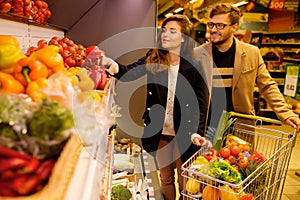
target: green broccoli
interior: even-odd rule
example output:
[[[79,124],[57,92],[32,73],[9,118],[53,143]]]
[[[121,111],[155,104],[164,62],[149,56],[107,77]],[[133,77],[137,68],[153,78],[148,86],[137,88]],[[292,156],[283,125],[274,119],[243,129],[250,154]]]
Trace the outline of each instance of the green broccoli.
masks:
[[[129,200],[132,196],[132,194],[129,189],[128,189],[124,186],[120,184],[112,187],[111,200]]]

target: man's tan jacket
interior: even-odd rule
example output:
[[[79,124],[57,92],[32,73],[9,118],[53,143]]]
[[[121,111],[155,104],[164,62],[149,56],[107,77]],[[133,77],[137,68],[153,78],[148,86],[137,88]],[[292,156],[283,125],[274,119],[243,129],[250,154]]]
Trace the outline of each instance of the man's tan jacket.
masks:
[[[247,114],[255,115],[254,104],[254,90],[255,84],[259,89],[260,93],[271,107],[278,117],[283,123],[288,118],[296,115],[289,109],[287,104],[275,81],[271,77],[265,65],[259,49],[255,46],[242,42],[235,38],[236,50],[234,64],[232,86],[232,101],[235,113],[236,112]],[[207,43],[195,48],[194,53],[196,60],[201,62],[206,79],[211,94],[213,73],[212,72],[213,67],[212,52],[212,43]]]

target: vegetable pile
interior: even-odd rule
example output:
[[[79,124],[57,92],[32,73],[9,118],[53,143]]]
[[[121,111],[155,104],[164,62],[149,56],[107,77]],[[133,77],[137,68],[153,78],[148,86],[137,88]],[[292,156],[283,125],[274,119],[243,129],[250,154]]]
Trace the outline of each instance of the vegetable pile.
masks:
[[[124,186],[120,184],[119,185],[113,186],[112,189],[111,196],[111,200],[129,200],[132,196],[132,194],[129,189],[128,189]]]
[[[225,138],[221,139],[225,144],[223,147],[221,146],[219,151],[213,148],[207,150],[200,155],[197,156],[193,161],[190,167],[190,170],[194,170],[201,173],[226,182],[230,184],[237,184],[248,177],[251,174],[267,159],[263,154],[256,151],[251,150],[251,145],[242,139],[236,136],[229,134],[227,134]],[[204,199],[217,199],[215,200],[237,199],[247,196],[253,198],[253,195],[260,194],[252,191],[244,191],[240,193],[235,193],[230,186],[221,184],[217,187],[220,189],[213,188],[208,185],[201,189],[199,185],[194,183],[191,188],[191,182],[192,178],[189,178],[186,184],[186,189],[189,194],[194,195],[202,190],[202,198]],[[260,191],[264,189],[264,181],[258,178],[258,179],[254,181],[256,184],[256,188]],[[268,170],[265,170],[261,177],[266,180],[267,178]],[[214,194],[206,194],[209,189],[214,191]],[[210,179],[206,181],[210,184]],[[247,192],[251,192],[250,194]],[[208,188],[205,190],[203,189]]]
[[[27,102],[27,99],[19,96],[9,95],[0,95],[0,108],[1,112],[0,117],[0,145],[17,150],[20,152],[29,154],[40,159],[51,158],[57,158],[68,139],[71,134],[71,131],[74,126],[74,122],[73,115],[70,110],[60,106],[58,103],[49,101],[48,99],[44,99],[41,104]]]
[[[29,195],[38,191],[46,184],[50,175],[55,164],[55,159],[48,159],[42,160],[34,157],[27,154],[23,154],[15,150],[1,146],[0,147],[0,196],[18,196]]]

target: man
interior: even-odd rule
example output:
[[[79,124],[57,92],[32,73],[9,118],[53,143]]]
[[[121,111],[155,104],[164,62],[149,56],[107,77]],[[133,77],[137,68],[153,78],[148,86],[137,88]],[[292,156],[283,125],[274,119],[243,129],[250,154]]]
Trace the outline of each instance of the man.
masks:
[[[204,69],[207,82],[210,92],[210,114],[207,133],[209,139],[213,139],[213,130],[217,127],[219,119],[223,110],[253,115],[255,115],[253,95],[255,84],[268,103],[281,121],[297,129],[298,133],[300,130],[300,120],[297,115],[292,112],[288,107],[276,83],[272,78],[267,70],[259,50],[257,47],[240,41],[234,37],[234,33],[239,29],[239,22],[242,15],[239,9],[228,4],[217,4],[212,10],[210,14],[211,19],[207,26],[207,30],[210,36],[209,40],[210,42],[195,48],[195,59],[201,62]],[[193,135],[192,140],[196,145],[198,136]]]

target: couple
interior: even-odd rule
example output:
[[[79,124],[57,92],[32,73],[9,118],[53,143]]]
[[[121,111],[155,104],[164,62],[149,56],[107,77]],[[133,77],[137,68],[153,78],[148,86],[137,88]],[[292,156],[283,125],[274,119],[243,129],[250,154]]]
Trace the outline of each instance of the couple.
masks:
[[[254,114],[253,95],[255,83],[268,102],[281,120],[299,130],[300,120],[288,109],[283,97],[276,84],[272,79],[267,70],[258,48],[254,46],[238,41],[234,36],[234,32],[239,28],[239,20],[242,15],[239,9],[228,4],[219,4],[213,8],[210,15],[211,21],[206,25],[210,36],[209,43],[195,48],[192,36],[193,27],[186,15],[174,15],[167,18],[163,21],[161,29],[158,34],[156,48],[150,50],[145,56],[134,63],[126,66],[120,64],[103,55],[102,64],[107,66],[107,72],[121,81],[132,81],[147,74],[147,88],[146,107],[143,117],[145,125],[142,141],[143,148],[149,153],[155,157],[160,171],[161,191],[165,199],[170,200],[176,199],[176,193],[174,179],[174,168],[177,168],[179,189],[181,192],[184,188],[181,173],[181,165],[197,151],[200,146],[210,146],[213,135],[209,139],[204,137],[207,125],[216,128],[222,110],[233,111],[248,114]],[[215,68],[220,75],[214,75]]]

